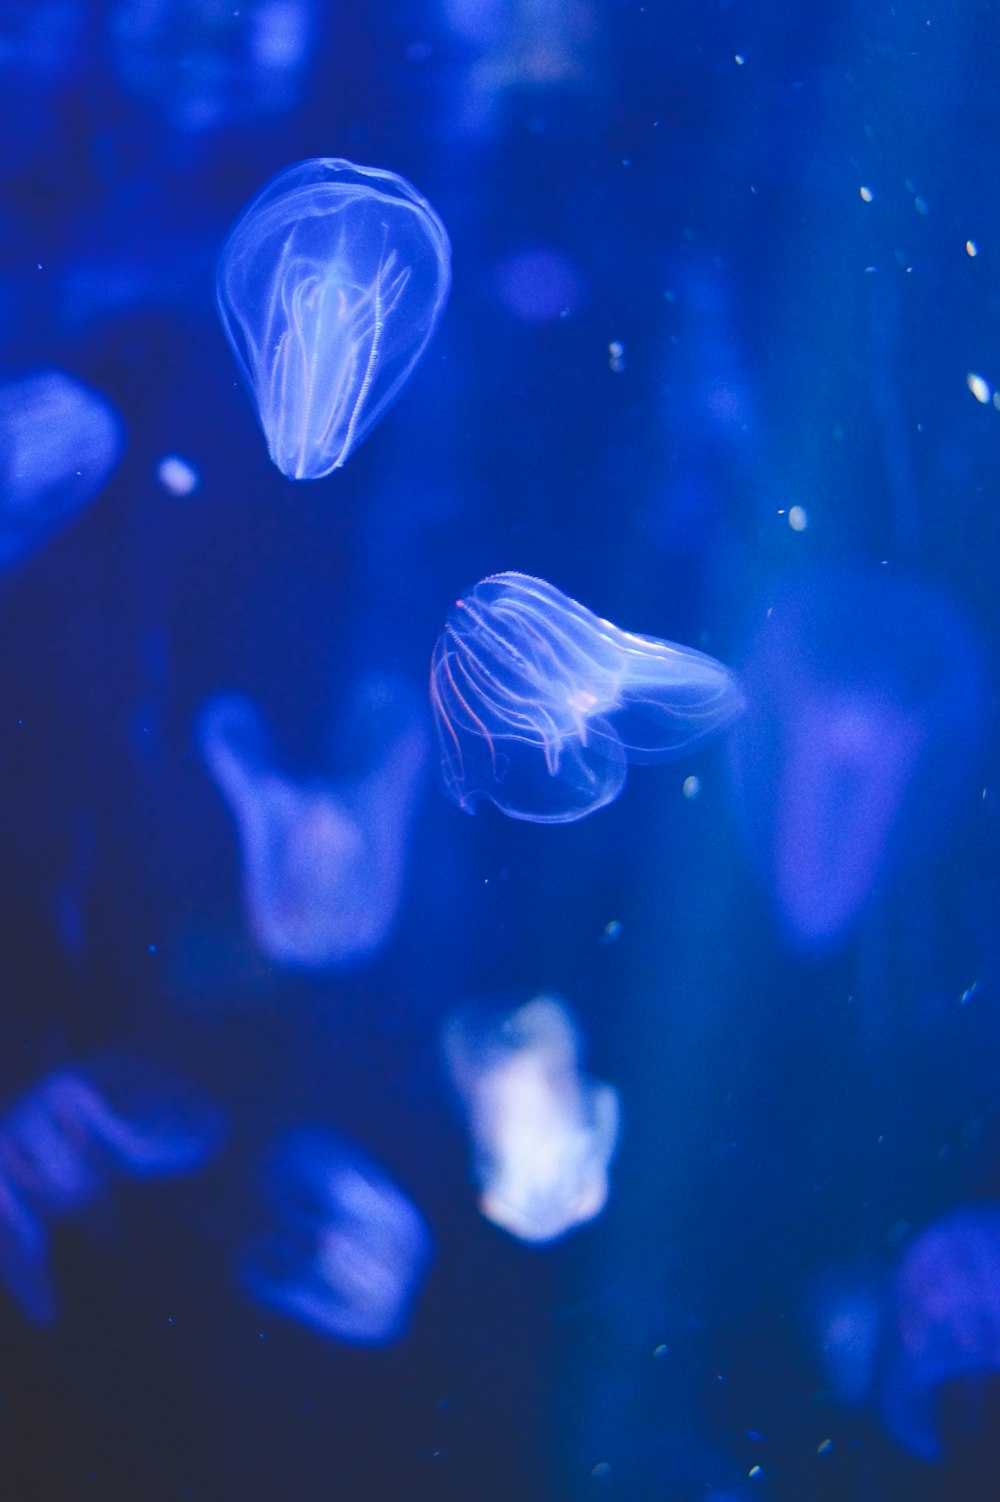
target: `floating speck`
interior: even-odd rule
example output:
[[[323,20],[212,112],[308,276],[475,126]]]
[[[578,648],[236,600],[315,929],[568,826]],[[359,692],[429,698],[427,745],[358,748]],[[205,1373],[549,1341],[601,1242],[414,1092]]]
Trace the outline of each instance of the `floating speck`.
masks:
[[[742,54],[736,54],[734,59],[737,66],[743,66],[745,62],[745,56]]]
[[[792,530],[796,532],[802,532],[807,529],[808,521],[807,513],[804,507],[797,505],[790,507],[788,513],[788,523]]]
[[[622,931],[622,923],[618,920],[610,920],[606,925],[601,934],[599,942],[606,945],[616,942],[620,938]]]
[[[610,1474],[611,1468],[609,1462],[604,1461],[596,1463],[591,1471],[591,1475],[596,1478],[601,1478]]]
[[[751,1468],[748,1474],[750,1479],[758,1479],[762,1474],[762,1467],[758,1464]]]
[[[991,401],[992,391],[988,382],[980,375],[970,372],[967,376],[967,386],[972,395],[983,405]]]
[[[620,373],[625,369],[624,346],[620,341],[613,341],[608,345],[609,359],[609,364],[612,371],[616,373]]]
[[[960,999],[960,1005],[965,1006],[974,998],[979,989],[979,981],[977,980],[962,992]]]
[[[200,482],[198,472],[188,462],[176,455],[167,455],[157,465],[157,476],[162,486],[170,493],[176,496],[187,496],[196,491]]]
[[[864,202],[869,203],[873,201],[874,195],[873,190],[866,185],[862,185],[859,190],[860,196]]]
[[[914,198],[914,207],[917,213],[926,216],[929,212],[929,205],[926,199],[919,195]]]
[[[833,1447],[833,1442],[828,1437],[820,1443],[817,1449],[817,1454],[824,1455],[831,1451]]]
[[[684,779],[682,787],[683,794],[686,799],[691,800],[697,798],[701,790],[701,786],[700,779],[694,775],[690,775]]]
[[[972,240],[967,240],[965,243],[965,247],[967,254],[974,259],[978,254],[978,246],[976,242]]]
[[[654,1349],[653,1354],[654,1359],[662,1360],[669,1352],[669,1347],[661,1343]]]

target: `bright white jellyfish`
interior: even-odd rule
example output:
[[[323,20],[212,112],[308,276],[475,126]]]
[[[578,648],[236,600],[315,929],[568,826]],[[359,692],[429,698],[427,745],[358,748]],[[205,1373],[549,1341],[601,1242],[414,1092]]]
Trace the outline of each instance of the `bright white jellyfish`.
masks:
[[[264,1181],[265,1197],[275,1217],[274,1228],[251,1241],[241,1257],[241,1283],[253,1298],[337,1340],[360,1345],[384,1345],[404,1335],[415,1295],[432,1258],[431,1236],[418,1210],[388,1176],[354,1144],[321,1129],[302,1128],[287,1134],[270,1154]]]
[[[0,385],[0,567],[24,557],[73,516],[103,488],[121,458],[125,435],[119,415],[104,397],[61,371],[42,371]]]
[[[547,1243],[597,1216],[604,1208],[609,1192],[608,1169],[616,1147],[619,1128],[619,1104],[616,1089],[580,1073],[580,1037],[570,1013],[559,997],[543,995],[507,1014],[479,1006],[464,1007],[447,1022],[442,1041],[449,1074],[465,1110],[474,1152],[474,1175],[480,1191],[479,1209],[488,1220],[525,1242]]]
[[[400,393],[436,328],[450,288],[450,244],[445,228],[428,202],[404,179],[386,170],[356,166],[343,159],[313,158],[278,172],[251,201],[234,227],[219,259],[216,294],[223,325],[253,398],[273,463],[290,479],[319,479],[340,467]]]
[[[363,677],[336,735],[340,753],[364,770],[335,784],[319,779],[296,781],[276,767],[265,727],[253,702],[234,694],[213,698],[202,711],[198,737],[205,762],[230,806],[241,836],[245,903],[249,927],[260,950],[279,965],[307,969],[343,968],[372,959],[387,941],[399,910],[408,859],[411,829],[426,769],[427,734],[417,697],[406,684],[387,675]]]

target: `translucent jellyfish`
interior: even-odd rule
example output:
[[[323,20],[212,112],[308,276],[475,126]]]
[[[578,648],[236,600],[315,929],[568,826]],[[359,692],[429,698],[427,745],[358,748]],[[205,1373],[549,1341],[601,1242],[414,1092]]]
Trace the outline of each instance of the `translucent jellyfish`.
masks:
[[[297,104],[314,31],[313,0],[242,0],[237,6],[226,0],[118,0],[111,13],[110,32],[119,75],[124,89],[162,113],[175,128],[194,133],[215,129],[250,118],[284,113]]]
[[[1000,1205],[980,1204],[957,1209],[928,1227],[908,1247],[896,1271],[890,1304],[890,1324],[882,1391],[882,1415],[889,1430],[904,1448],[930,1460],[943,1454],[939,1404],[946,1384],[964,1385],[966,1399],[975,1402],[975,1383],[1000,1376]]]
[[[744,675],[750,709],[731,739],[732,783],[750,846],[768,884],[786,937],[798,948],[817,951],[845,937],[861,912],[895,849],[921,847],[946,821],[978,740],[983,700],[980,653],[973,636],[951,606],[928,588],[887,576],[828,572],[773,603]]]
[[[611,1085],[592,1080],[580,1073],[580,1040],[569,1010],[558,997],[542,995],[508,1013],[475,1006],[459,1010],[445,1026],[442,1041],[447,1068],[466,1115],[474,1153],[474,1177],[480,1191],[479,1209],[486,1218],[522,1241],[548,1243],[600,1214],[609,1193],[608,1171],[619,1133],[618,1094]]]
[[[434,650],[431,668],[431,696],[441,751],[441,769],[447,794],[470,813],[484,797],[513,817],[542,824],[577,820],[616,799],[625,781],[628,762],[660,762],[681,755],[716,732],[739,712],[743,700],[735,678],[722,664],[698,651],[620,630],[543,581],[514,572],[487,577],[457,603]]]
[[[228,695],[211,700],[202,712],[199,735],[203,758],[231,808],[239,830],[243,854],[243,888],[249,926],[259,949],[277,963],[295,968],[320,969],[352,966],[373,958],[389,938],[399,909],[408,860],[410,833],[427,760],[427,736],[419,703],[407,686],[387,677],[374,676],[363,680],[341,736],[352,750],[363,729],[376,759],[362,775],[335,785],[321,780],[297,782],[275,767],[262,719],[249,699]]]
[[[420,1213],[383,1171],[356,1147],[332,1133],[304,1129],[288,1134],[271,1154],[265,1178],[266,1197],[277,1218],[278,1227],[250,1243],[241,1262],[241,1282],[253,1298],[342,1342],[379,1346],[402,1337],[409,1319],[412,1303],[431,1259],[431,1238]]]
[[[217,272],[217,299],[223,325],[253,399],[273,462],[289,479],[320,479],[341,466],[401,392],[436,328],[450,288],[450,246],[446,230],[428,202],[404,179],[388,171],[357,166],[343,159],[316,158],[297,163],[274,176],[245,208],[222,251]]]
[[[186,1085],[136,1060],[102,1057],[88,1064],[54,1073],[14,1105],[0,1125],[0,1276],[31,1318],[43,1324],[55,1318],[57,1305],[50,1269],[48,1220],[81,1212],[106,1192],[114,1173],[141,1178],[184,1174],[200,1168],[216,1152],[225,1131],[220,1114]]]
[[[125,443],[121,420],[105,398],[62,371],[43,371],[0,385],[0,566],[19,560],[75,514],[103,488],[119,461]]]

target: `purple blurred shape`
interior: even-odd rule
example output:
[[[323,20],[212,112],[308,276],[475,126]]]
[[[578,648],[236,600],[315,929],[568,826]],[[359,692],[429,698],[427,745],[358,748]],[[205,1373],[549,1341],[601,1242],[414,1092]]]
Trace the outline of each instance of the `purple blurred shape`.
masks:
[[[373,764],[362,776],[335,785],[319,780],[297,783],[274,767],[266,731],[256,707],[246,698],[229,694],[210,700],[200,716],[199,737],[203,758],[232,810],[242,842],[244,895],[249,925],[258,948],[278,964],[305,969],[340,968],[370,960],[388,940],[401,901],[412,822],[427,760],[427,735],[420,702],[407,686],[389,677],[372,676],[362,680],[342,733],[351,750],[360,736],[373,748]]]
[[[946,824],[978,746],[984,698],[981,652],[971,629],[947,600],[925,585],[879,573],[832,572],[808,580],[772,604],[744,673],[749,710],[730,740],[732,784],[750,847],[771,893],[785,937],[794,947],[817,952],[847,937],[894,853],[923,854]]]
[[[252,1297],[335,1339],[353,1344],[380,1345],[398,1339],[405,1331],[415,1293],[430,1263],[432,1242],[421,1214],[379,1167],[354,1145],[334,1134],[317,1129],[301,1129],[286,1136],[271,1154],[266,1173],[266,1195],[280,1222],[277,1230],[250,1243],[241,1263],[241,1280]]]
[[[891,1291],[888,1338],[881,1404],[885,1426],[905,1449],[926,1459],[939,1458],[943,1452],[939,1430],[937,1404],[942,1384],[1000,1374],[1000,1205],[982,1204],[958,1208],[931,1225],[910,1244],[897,1267]]]
[[[617,1144],[619,1117],[618,1094],[611,1085],[595,1081],[580,1073],[580,1036],[569,1010],[558,997],[542,995],[509,1012],[478,1004],[460,1009],[447,1023],[441,1040],[450,1077],[465,1110],[474,1152],[474,1176],[480,1191],[480,1209],[484,1217],[524,1242],[549,1242],[597,1216],[603,1209],[609,1193],[608,1169]]]
[[[0,385],[0,566],[17,561],[73,516],[103,488],[119,461],[125,443],[121,419],[105,398],[65,373],[53,370],[40,372]]]
[[[169,1176],[196,1171],[217,1151],[225,1132],[221,1114],[187,1085],[140,1061],[104,1055],[76,1068],[56,1071],[15,1104],[0,1125],[0,1276],[33,1321],[49,1324],[58,1311],[49,1264],[48,1218],[77,1214],[105,1193],[114,1173],[140,1178]]]

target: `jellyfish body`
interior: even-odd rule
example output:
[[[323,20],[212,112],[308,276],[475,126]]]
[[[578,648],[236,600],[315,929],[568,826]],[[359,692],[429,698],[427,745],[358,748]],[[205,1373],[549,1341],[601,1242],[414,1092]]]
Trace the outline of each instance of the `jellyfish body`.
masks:
[[[0,566],[18,561],[67,521],[103,488],[120,459],[125,438],[120,418],[105,398],[64,372],[43,371],[0,385]]]
[[[404,1332],[415,1295],[431,1258],[431,1238],[421,1215],[400,1189],[358,1148],[331,1132],[303,1129],[288,1134],[271,1153],[265,1176],[265,1196],[278,1221],[274,1229],[249,1243],[240,1265],[240,1279],[251,1297],[335,1339],[353,1344],[380,1345],[399,1338]]]
[[[1000,1205],[986,1203],[958,1208],[925,1229],[908,1247],[896,1270],[891,1291],[881,1397],[882,1415],[889,1430],[903,1447],[924,1459],[936,1459],[943,1453],[936,1403],[944,1385],[1000,1376]]]
[[[104,1056],[79,1067],[57,1071],[17,1102],[0,1125],[0,1276],[31,1319],[42,1324],[55,1319],[57,1303],[49,1262],[49,1221],[81,1212],[105,1193],[114,1174],[143,1178],[184,1174],[198,1169],[215,1153],[224,1135],[221,1115],[187,1086],[138,1061]]]
[[[376,762],[364,775],[337,785],[321,781],[297,782],[276,769],[264,727],[254,704],[239,696],[225,695],[210,701],[201,714],[200,740],[203,757],[230,806],[241,836],[245,906],[250,929],[259,949],[278,964],[307,970],[353,966],[374,957],[390,936],[401,900],[413,819],[426,764],[427,738],[417,701],[407,686],[387,677],[373,676],[362,681],[349,721],[381,727]]]
[[[730,742],[732,785],[748,842],[769,888],[784,935],[795,948],[819,951],[847,937],[904,834],[917,849],[946,821],[979,735],[983,696],[979,646],[951,605],[923,585],[879,575],[834,571],[798,587],[773,602],[745,670],[749,710]]]
[[[484,1217],[524,1242],[550,1242],[600,1214],[609,1193],[608,1170],[617,1142],[619,1123],[618,1094],[611,1085],[589,1079],[580,1072],[580,1037],[567,1007],[557,996],[540,996],[512,1011],[499,1014],[473,1007],[457,1012],[446,1025],[442,1040],[449,1075],[465,1111],[474,1154],[474,1173]]]
[[[217,299],[223,325],[255,404],[273,462],[289,479],[320,479],[340,467],[400,393],[436,328],[450,287],[450,246],[445,228],[427,201],[405,179],[382,169],[359,167],[343,159],[315,158],[291,166],[272,178],[242,212],[222,252],[217,273]]]
[[[735,678],[720,662],[693,649],[620,630],[543,581],[513,572],[487,577],[457,603],[434,650],[431,669],[431,696],[441,753],[441,770],[446,793],[468,812],[484,797],[512,817],[540,823],[572,822],[615,800],[623,786],[629,762],[657,762],[676,758],[713,734],[738,713],[743,700]]]

